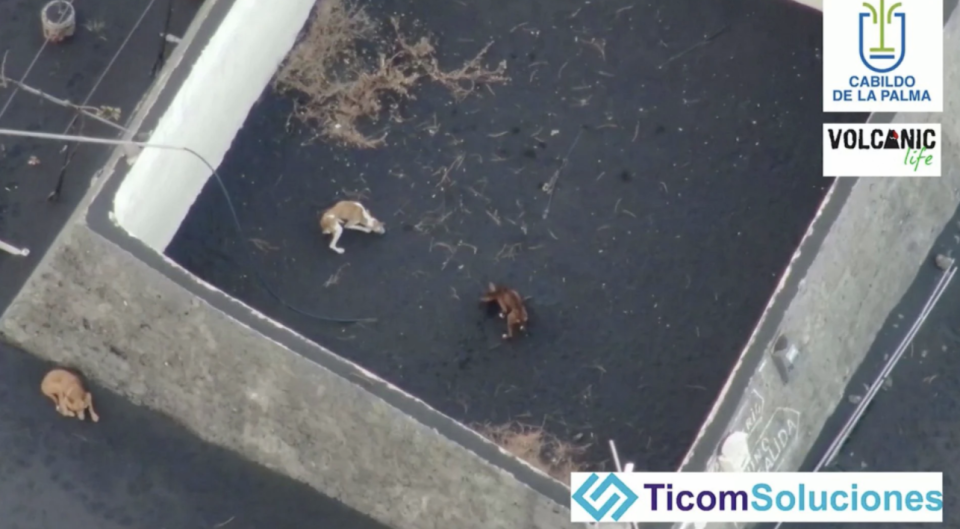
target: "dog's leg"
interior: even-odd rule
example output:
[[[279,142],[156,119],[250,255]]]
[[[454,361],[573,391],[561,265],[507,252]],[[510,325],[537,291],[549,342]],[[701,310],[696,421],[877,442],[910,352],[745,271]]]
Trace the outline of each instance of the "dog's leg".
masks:
[[[369,231],[366,233],[374,232],[381,234],[385,233],[385,227],[377,219],[373,217],[365,207],[361,206],[362,222],[358,223],[367,227]]]
[[[519,314],[516,314],[516,318],[514,320],[514,334],[521,332],[526,333],[526,325]]]
[[[361,214],[363,219],[363,223],[368,226],[375,225],[376,221],[369,212],[366,208],[361,206]]]
[[[63,416],[68,417],[73,417],[76,415],[67,407],[68,399],[61,393],[56,395],[57,402],[56,411]]]
[[[49,398],[54,402],[56,410],[59,412],[60,408],[60,402],[56,395],[48,395]]]
[[[99,422],[99,417],[94,408],[93,403],[92,393],[87,392],[85,399],[85,403],[89,411],[92,422]]]
[[[84,408],[80,408],[77,412],[77,418],[81,421],[83,421],[85,418],[85,412]]]
[[[366,233],[371,233],[371,228],[364,226],[360,224],[355,224],[347,223],[343,228],[359,231]]]
[[[500,309],[500,315],[499,315],[501,319],[506,318],[510,314],[511,310],[510,308],[502,298],[496,298]]]
[[[334,228],[329,246],[328,247],[339,254],[343,254],[345,250],[337,246],[337,243],[343,232],[343,228],[337,223]]]
[[[62,415],[66,417],[76,417],[76,413],[73,411],[67,408],[66,405],[65,401],[62,401],[61,404],[60,410],[59,410],[61,414]]]

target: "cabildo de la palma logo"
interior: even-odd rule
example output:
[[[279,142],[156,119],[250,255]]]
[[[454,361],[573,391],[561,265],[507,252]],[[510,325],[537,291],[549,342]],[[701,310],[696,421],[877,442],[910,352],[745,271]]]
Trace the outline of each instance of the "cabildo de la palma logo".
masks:
[[[824,3],[823,69],[824,89],[824,112],[943,112],[943,2],[938,0],[829,0]]]

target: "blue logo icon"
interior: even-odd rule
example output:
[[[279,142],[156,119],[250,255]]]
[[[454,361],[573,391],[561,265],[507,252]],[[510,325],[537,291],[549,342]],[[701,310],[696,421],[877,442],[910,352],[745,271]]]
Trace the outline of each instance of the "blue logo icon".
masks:
[[[879,0],[879,10],[869,2],[863,2],[863,6],[868,9],[868,12],[861,12],[859,16],[859,52],[862,63],[871,70],[879,74],[889,73],[899,67],[905,57],[905,13],[894,11],[903,6],[899,1],[888,9],[885,8],[885,0]],[[877,39],[871,47],[865,47],[865,24],[872,26],[871,36]],[[890,45],[889,41],[896,41],[895,32],[899,32],[899,47],[895,44]],[[894,24],[894,17],[898,20],[900,24]],[[894,35],[888,33],[893,31]]]
[[[572,494],[572,499],[586,511],[595,521],[599,521],[607,515],[621,499],[620,494],[614,493],[600,508],[594,505],[609,488],[614,487],[624,496],[624,501],[610,517],[617,522],[637,500],[638,496],[613,473],[608,474],[605,480],[589,495],[589,499],[586,497],[587,493],[600,478],[594,473]]]

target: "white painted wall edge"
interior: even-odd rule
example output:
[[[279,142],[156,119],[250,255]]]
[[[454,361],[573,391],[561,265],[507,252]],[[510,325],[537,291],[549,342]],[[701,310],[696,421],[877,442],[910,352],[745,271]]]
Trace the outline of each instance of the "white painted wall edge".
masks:
[[[823,12],[823,0],[793,0],[793,1],[818,10]]]
[[[237,0],[206,46],[150,137],[151,143],[188,147],[201,155],[215,167],[219,166],[254,104],[286,55],[293,46],[314,5],[315,0],[284,0],[280,2],[265,2],[261,0]],[[120,227],[158,252],[163,252],[171,241],[211,174],[204,164],[187,152],[145,148],[127,174],[114,199],[114,218]]]

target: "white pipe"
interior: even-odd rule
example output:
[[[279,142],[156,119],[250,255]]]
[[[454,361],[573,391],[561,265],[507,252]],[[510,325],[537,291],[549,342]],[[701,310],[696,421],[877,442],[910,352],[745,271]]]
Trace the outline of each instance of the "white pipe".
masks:
[[[19,248],[0,240],[0,250],[13,255],[24,256],[28,256],[30,252],[28,248]]]

